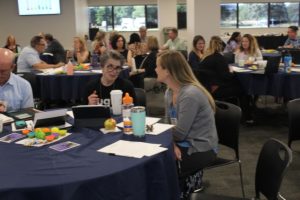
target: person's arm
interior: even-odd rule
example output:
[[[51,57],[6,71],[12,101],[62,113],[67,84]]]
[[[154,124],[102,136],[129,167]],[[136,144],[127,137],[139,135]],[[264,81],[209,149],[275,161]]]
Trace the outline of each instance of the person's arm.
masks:
[[[87,59],[88,61],[89,52],[88,51],[84,51],[82,55],[81,53],[77,51],[76,54],[77,58],[77,62],[80,63],[78,64],[86,62]]]
[[[133,51],[129,50],[128,49],[127,60],[128,67],[132,68],[133,64],[133,61],[132,52]]]
[[[26,82],[26,83],[21,85],[24,87],[22,91],[22,97],[21,108],[29,108],[34,107],[33,94],[32,89],[30,83]]]
[[[169,49],[170,44],[171,40],[170,39],[168,40],[167,41],[160,49],[161,50],[165,50]]]
[[[263,56],[261,51],[259,50],[261,49],[257,49],[256,58],[256,60],[263,60]]]
[[[191,51],[189,55],[189,57],[188,61],[190,65],[193,70],[197,70],[199,67],[199,58],[196,54],[195,52]]]
[[[200,108],[199,99],[197,100],[195,96],[192,94],[184,94],[184,96],[180,98],[178,102],[177,102],[179,109],[178,111],[177,109],[177,124],[174,128],[173,131],[174,140],[176,141],[180,141],[184,140],[187,136],[193,124],[194,123],[198,123],[194,121],[198,112]]]
[[[37,70],[41,69],[56,68],[66,65],[64,64],[66,63],[60,62],[56,64],[47,64],[46,62],[42,61],[38,63],[32,65],[33,68]]]

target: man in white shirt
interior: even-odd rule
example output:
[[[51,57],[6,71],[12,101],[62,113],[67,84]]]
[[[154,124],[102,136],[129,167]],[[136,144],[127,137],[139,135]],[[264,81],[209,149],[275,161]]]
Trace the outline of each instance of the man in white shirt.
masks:
[[[178,37],[178,32],[177,28],[172,28],[168,31],[168,35],[169,39],[161,48],[161,50],[175,50],[179,51],[186,50],[186,45],[185,47],[184,41],[183,41],[179,38]]]
[[[56,64],[49,64],[41,60],[39,56],[40,53],[44,52],[46,46],[46,42],[44,38],[40,36],[34,36],[31,40],[31,45],[24,48],[21,52],[18,58],[17,65],[17,72],[23,72],[21,73],[31,72],[35,70],[47,69],[48,68],[57,68],[64,65],[66,63],[60,62]]]

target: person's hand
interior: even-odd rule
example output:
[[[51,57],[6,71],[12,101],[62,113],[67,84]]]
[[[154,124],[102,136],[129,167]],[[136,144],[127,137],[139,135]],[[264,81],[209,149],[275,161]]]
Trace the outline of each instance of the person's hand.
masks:
[[[65,65],[66,64],[62,62],[58,62],[60,63],[57,63],[55,67],[57,68]]]
[[[181,151],[177,145],[175,143],[174,145],[174,152],[176,160],[177,160],[181,161],[182,159],[181,154],[182,156]]]
[[[91,105],[98,105],[100,100],[100,99],[96,93],[95,89],[92,94],[88,96],[88,104]]]
[[[293,48],[293,46],[291,45],[285,45],[284,48]]]
[[[100,49],[100,53],[102,54],[106,51],[106,47],[105,46],[101,46]]]

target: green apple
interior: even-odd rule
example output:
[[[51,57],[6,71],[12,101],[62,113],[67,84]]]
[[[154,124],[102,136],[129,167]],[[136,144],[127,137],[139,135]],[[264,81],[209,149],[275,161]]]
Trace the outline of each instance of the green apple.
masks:
[[[104,125],[105,129],[108,130],[114,130],[116,126],[116,121],[112,118],[108,118],[110,119],[105,120]]]

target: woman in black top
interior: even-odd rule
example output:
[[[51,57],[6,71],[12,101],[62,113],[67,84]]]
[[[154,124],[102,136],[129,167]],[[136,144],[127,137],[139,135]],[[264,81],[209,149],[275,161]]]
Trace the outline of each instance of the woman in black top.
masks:
[[[202,83],[205,85],[209,85],[209,90],[212,94],[215,99],[220,100],[225,100],[230,98],[235,97],[239,98],[242,110],[245,118],[249,123],[253,121],[252,119],[250,105],[250,96],[246,95],[241,86],[235,75],[230,71],[227,61],[221,52],[223,52],[223,47],[221,38],[217,36],[213,36],[210,41],[209,46],[199,67],[198,71],[195,73],[201,78],[201,73],[205,73],[205,77],[209,80],[209,84]]]
[[[120,53],[124,58],[127,64],[127,60],[128,50],[126,47],[126,41],[123,35],[117,34],[118,35],[114,35],[112,39],[111,44],[112,48]]]
[[[124,96],[127,91],[131,97],[135,100],[136,96],[132,83],[127,80],[123,79],[119,77],[119,73],[122,71],[122,67],[124,63],[124,59],[119,52],[112,50],[103,53],[100,58],[100,63],[102,70],[102,75],[99,79],[90,81],[86,87],[84,98],[85,104],[94,105],[100,104],[111,106],[110,99],[110,94],[111,90],[122,90]]]
[[[205,39],[200,35],[196,35],[193,40],[193,50],[190,52],[189,56],[188,61],[193,70],[198,68],[201,61],[203,57],[205,48]]]

